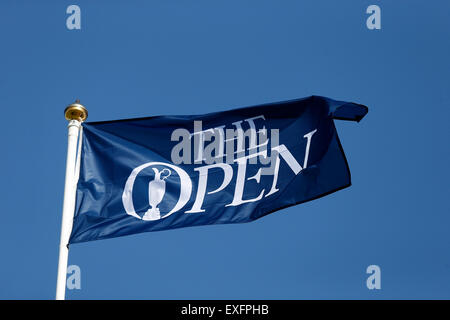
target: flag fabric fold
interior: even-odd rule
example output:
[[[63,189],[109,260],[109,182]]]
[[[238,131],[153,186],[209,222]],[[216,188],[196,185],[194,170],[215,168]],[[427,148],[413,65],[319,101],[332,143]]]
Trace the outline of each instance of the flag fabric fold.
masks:
[[[195,116],[159,116],[135,119],[84,123],[80,172],[77,188],[75,213],[70,243],[75,243],[116,237],[145,232],[203,225],[250,222],[280,209],[318,198],[349,186],[351,182],[349,167],[334,124],[334,119],[360,121],[368,112],[367,106],[316,96]]]

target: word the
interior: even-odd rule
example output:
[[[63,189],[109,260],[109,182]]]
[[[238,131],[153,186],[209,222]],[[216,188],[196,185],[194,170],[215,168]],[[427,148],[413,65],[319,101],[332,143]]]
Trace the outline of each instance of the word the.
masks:
[[[261,152],[259,159],[261,164],[269,164],[271,159],[267,157],[267,152],[270,139],[271,141],[271,147],[277,147],[279,138],[278,139],[279,129],[270,129],[271,138],[269,139],[267,130],[263,124],[265,119],[264,114],[254,117],[232,123],[232,129],[224,125],[214,128],[202,129],[202,121],[194,121],[194,130],[192,133],[184,128],[179,128],[173,131],[171,137],[171,141],[179,141],[172,149],[171,159],[174,164],[195,164],[234,163],[236,159]],[[251,164],[256,164],[256,158],[250,158]]]

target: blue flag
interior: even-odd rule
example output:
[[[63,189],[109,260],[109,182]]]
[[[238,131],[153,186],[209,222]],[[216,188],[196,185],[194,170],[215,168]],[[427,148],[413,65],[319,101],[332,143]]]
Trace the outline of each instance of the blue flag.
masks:
[[[76,206],[70,243],[75,243],[122,236],[144,232],[202,225],[249,222],[280,209],[318,198],[349,186],[351,182],[350,171],[334,123],[334,119],[360,121],[368,111],[367,107],[359,104],[337,101],[317,96],[307,98],[243,108],[197,116],[162,116],[134,119],[85,123],[83,129],[80,176],[77,186]]]

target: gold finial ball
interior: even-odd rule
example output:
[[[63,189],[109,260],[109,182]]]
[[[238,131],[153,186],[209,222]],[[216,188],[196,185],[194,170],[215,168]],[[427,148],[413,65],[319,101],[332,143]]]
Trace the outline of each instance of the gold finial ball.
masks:
[[[81,122],[86,120],[88,116],[88,112],[86,108],[82,105],[81,105],[79,100],[77,100],[72,104],[66,107],[64,111],[65,116],[66,120],[77,120]]]

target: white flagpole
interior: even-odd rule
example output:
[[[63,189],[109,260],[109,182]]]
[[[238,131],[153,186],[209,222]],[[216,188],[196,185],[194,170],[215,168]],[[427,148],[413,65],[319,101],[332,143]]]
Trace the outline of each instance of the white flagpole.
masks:
[[[78,101],[68,106],[65,110],[65,118],[69,121],[68,126],[68,145],[66,165],[65,182],[64,197],[61,228],[59,257],[57,281],[56,296],[56,300],[65,300],[65,295],[67,268],[69,251],[68,244],[72,228],[75,205],[77,176],[79,165],[79,158],[77,161],[77,146],[81,124],[87,117],[88,112]]]

